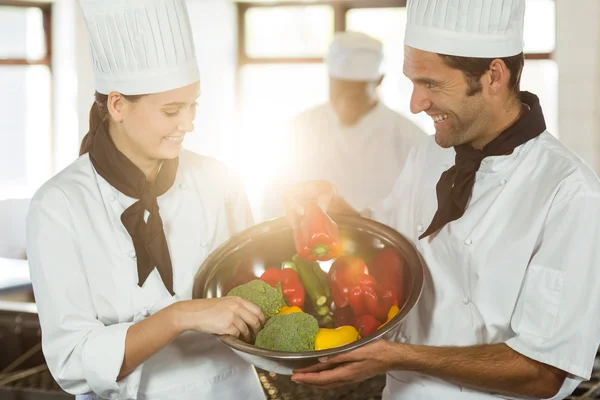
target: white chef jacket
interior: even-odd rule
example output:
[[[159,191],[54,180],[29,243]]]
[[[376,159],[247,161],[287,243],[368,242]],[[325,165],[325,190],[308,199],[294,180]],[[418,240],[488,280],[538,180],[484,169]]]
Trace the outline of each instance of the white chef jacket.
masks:
[[[266,219],[284,215],[285,211],[281,196],[287,185],[308,180],[326,180],[335,184],[343,197],[356,209],[363,209],[389,194],[413,146],[426,139],[427,135],[411,121],[380,102],[353,126],[347,127],[340,125],[338,117],[329,103],[314,108],[296,117],[290,124],[288,147],[283,168],[272,179],[265,192],[265,200],[261,210],[262,216]]]
[[[442,149],[432,139],[412,153],[390,196],[364,213],[394,228],[414,242],[426,263],[425,285],[421,298],[398,330],[397,340],[414,344],[437,346],[467,346],[501,343],[530,358],[556,367],[570,373],[555,400],[569,395],[581,381],[589,379],[600,339],[600,183],[592,170],[549,133],[545,133],[519,147],[511,155],[485,158],[477,172],[472,197],[463,217],[446,225],[437,236],[418,240],[431,221],[437,209],[436,184],[441,174],[454,164],[455,149]],[[384,399],[455,400],[479,400],[504,398],[475,391],[416,373],[395,371],[388,374]]]
[[[132,240],[120,219],[122,212],[136,201],[119,192],[97,173],[87,155],[82,156],[40,188],[32,200],[27,223],[27,244],[32,280],[42,328],[43,351],[51,373],[62,388],[73,394],[89,394],[84,398],[185,400],[208,399],[265,399],[254,368],[235,354],[212,335],[188,332],[180,336],[137,368],[123,380],[116,382],[124,356],[126,332],[130,326],[178,300],[190,300],[194,277],[204,259],[233,233],[251,225],[252,218],[243,188],[222,164],[213,159],[185,151],[181,155],[175,183],[158,201],[172,261],[175,297],[168,293],[156,269],[149,275],[142,288],[138,286],[137,264]]]

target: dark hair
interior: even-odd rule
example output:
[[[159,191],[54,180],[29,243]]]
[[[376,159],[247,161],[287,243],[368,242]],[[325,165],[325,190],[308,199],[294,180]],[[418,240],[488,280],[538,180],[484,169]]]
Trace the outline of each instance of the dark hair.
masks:
[[[95,100],[91,107],[89,117],[89,130],[82,140],[80,147],[80,156],[88,152],[90,149],[93,138],[101,124],[104,124],[106,130],[108,130],[108,122],[110,118],[107,105],[108,95],[102,94],[96,91],[95,94]],[[145,95],[122,95],[127,101],[135,103]]]
[[[520,84],[521,76],[524,64],[524,55],[521,53],[514,56],[499,58],[480,58],[453,56],[438,54],[447,66],[462,71],[466,77],[469,83],[469,88],[468,95],[471,96],[478,93],[482,90],[480,79],[486,71],[488,71],[493,60],[498,59],[502,60],[506,65],[510,73],[509,88],[514,95],[518,97],[520,90]]]

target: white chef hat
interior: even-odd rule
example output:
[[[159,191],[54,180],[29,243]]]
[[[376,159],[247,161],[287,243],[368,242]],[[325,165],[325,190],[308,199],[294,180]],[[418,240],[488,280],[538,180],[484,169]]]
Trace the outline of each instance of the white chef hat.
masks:
[[[375,81],[379,79],[381,75],[380,70],[383,58],[383,47],[380,41],[363,33],[347,31],[336,34],[330,46],[329,52],[327,56],[327,63],[328,71],[330,76],[338,79],[352,81]]]
[[[405,44],[414,48],[430,52],[456,56],[483,58],[495,58],[513,56],[523,52],[523,34],[525,7],[525,0],[408,0],[407,9],[407,23],[405,35]]]
[[[97,91],[104,94],[115,91],[128,95],[151,94],[179,88],[199,81],[200,77],[190,23],[185,0],[80,0],[88,34]]]

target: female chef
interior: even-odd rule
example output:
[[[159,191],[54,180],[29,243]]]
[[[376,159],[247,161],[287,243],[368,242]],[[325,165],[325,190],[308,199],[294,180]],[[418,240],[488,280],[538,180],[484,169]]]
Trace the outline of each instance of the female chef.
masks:
[[[233,233],[253,223],[242,186],[223,165],[214,160],[181,150],[185,133],[192,131],[197,99],[200,93],[199,74],[185,0],[96,1],[81,0],[91,49],[97,94],[90,113],[90,129],[81,146],[82,156],[41,187],[33,197],[27,223],[28,254],[32,280],[42,328],[43,351],[51,373],[64,390],[88,399],[265,399],[254,369],[213,336],[226,333],[247,338],[264,323],[264,316],[255,305],[237,298],[190,300],[194,276],[205,257]]]

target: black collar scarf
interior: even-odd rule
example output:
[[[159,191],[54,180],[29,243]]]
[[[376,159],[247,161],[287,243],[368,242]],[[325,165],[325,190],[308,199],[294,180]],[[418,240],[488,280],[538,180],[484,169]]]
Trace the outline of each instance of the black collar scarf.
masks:
[[[448,223],[458,219],[464,214],[474,186],[476,174],[484,158],[491,156],[509,155],[519,146],[538,136],[546,130],[546,126],[538,96],[528,92],[521,92],[521,101],[531,109],[524,116],[489,143],[481,150],[474,149],[469,145],[456,146],[455,165],[442,174],[436,186],[438,208],[429,227],[418,239],[422,239],[438,231]]]
[[[98,131],[94,134],[90,148],[89,155],[95,169],[105,180],[123,194],[138,200],[121,214],[121,220],[132,239],[137,258],[138,284],[141,287],[149,275],[156,267],[167,290],[173,296],[173,274],[171,260],[162,221],[159,212],[157,197],[167,192],[174,184],[179,162],[178,158],[164,161],[154,183],[147,182],[145,174],[117,149],[103,124],[99,125]],[[146,210],[150,213],[146,223],[144,216]]]

